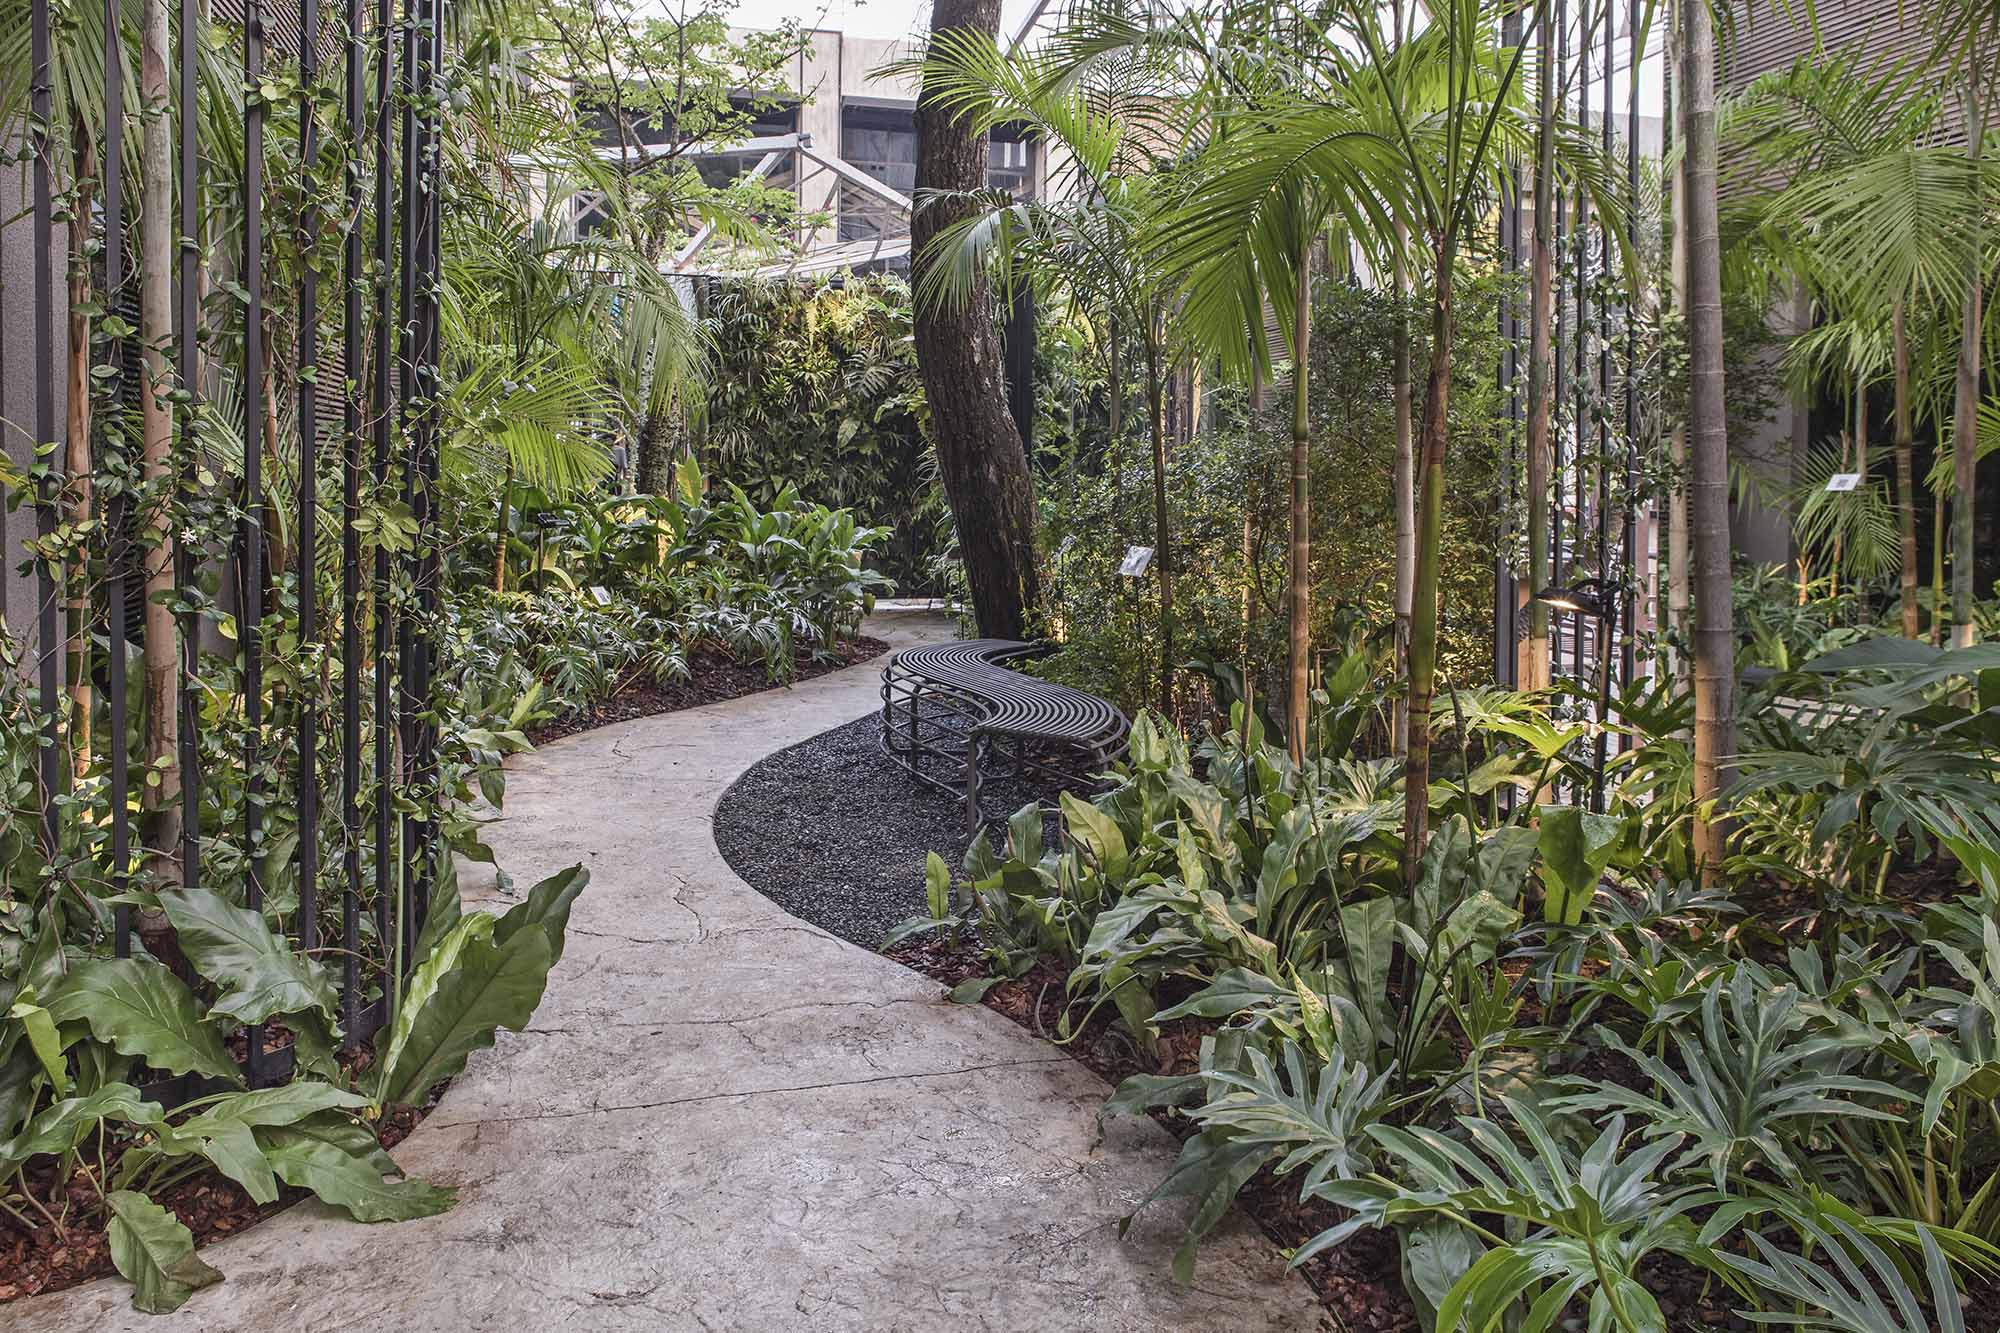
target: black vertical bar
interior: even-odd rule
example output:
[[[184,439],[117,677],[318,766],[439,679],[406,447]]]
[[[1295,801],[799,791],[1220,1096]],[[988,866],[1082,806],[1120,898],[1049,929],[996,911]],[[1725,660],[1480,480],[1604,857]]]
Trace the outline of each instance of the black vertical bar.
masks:
[[[398,79],[400,111],[400,233],[397,315],[397,448],[402,457],[403,502],[414,516],[418,502],[418,471],[413,453],[415,427],[413,403],[416,392],[415,266],[417,257],[418,167],[419,144],[416,123],[420,55],[418,0],[404,0],[402,27],[402,61]],[[416,607],[412,604],[399,619],[397,627],[397,727],[400,781],[407,793],[414,776]],[[416,853],[416,822],[401,813],[396,821],[400,848],[401,886],[399,954],[407,971],[415,941],[413,900],[410,872]],[[401,559],[406,571],[414,574],[415,556],[410,552]]]
[[[114,493],[107,508],[107,620],[110,736],[106,739],[110,768],[112,887],[122,894],[130,874],[129,777],[127,686],[126,533],[127,499],[122,489]],[[120,0],[105,0],[105,71],[106,123],[104,162],[104,310],[115,315],[119,310],[124,284],[123,161],[124,121]],[[107,459],[115,448],[124,457],[124,407],[116,378],[107,397],[103,436]],[[114,949],[120,958],[130,953],[130,906],[121,904],[114,909]],[[122,372],[122,338],[111,338],[106,364]]]
[[[1517,492],[1515,485],[1515,460],[1521,409],[1518,379],[1518,298],[1511,286],[1499,312],[1499,332],[1503,342],[1501,385],[1507,396],[1509,428],[1501,449],[1502,504],[1494,572],[1494,680],[1502,686],[1517,684],[1517,668],[1512,519]],[[1517,161],[1509,164],[1498,224],[1503,263],[1510,276],[1519,273],[1519,250],[1521,173]],[[1503,21],[1503,43],[1512,48],[1525,42],[1520,10],[1510,12]]]
[[[31,108],[33,284],[34,290],[33,334],[36,363],[45,367],[61,363],[53,328],[54,281],[52,263],[53,226],[49,150],[51,17],[48,0],[33,0],[31,16]],[[42,743],[39,766],[42,847],[51,863],[60,849],[57,802],[62,783],[63,735],[60,721],[63,687],[64,649],[58,613],[58,572],[51,557],[37,559],[38,597],[39,706],[42,711]],[[37,531],[44,544],[55,534],[63,463],[61,451],[53,448],[56,436],[53,373],[37,373],[35,379],[35,447],[42,473],[37,489]]]
[[[1626,367],[1624,379],[1625,471],[1622,544],[1625,572],[1621,584],[1620,622],[1624,629],[1621,645],[1621,676],[1628,686],[1635,675],[1635,597],[1640,565],[1636,544],[1635,515],[1638,405],[1636,376],[1638,301],[1636,291],[1630,294],[1626,312]],[[1638,86],[1644,54],[1640,41],[1640,0],[1628,0],[1628,25],[1627,179],[1629,203],[1626,218],[1627,246],[1637,245],[1636,214],[1639,180],[1639,109]]]
[[[423,400],[416,453],[421,482],[416,512],[423,539],[419,554],[418,607],[422,628],[416,644],[414,693],[420,708],[416,739],[416,784],[428,813],[417,834],[422,851],[413,868],[416,884],[413,905],[412,941],[427,920],[439,853],[436,808],[438,793],[437,730],[431,703],[441,567],[433,520],[439,464],[438,425],[438,271],[440,236],[440,133],[436,95],[443,50],[443,0],[431,0],[427,5],[426,60],[424,66],[424,112],[419,127],[423,150],[417,291],[419,321],[417,358]]]
[[[343,850],[343,1024],[348,1042],[358,1042],[361,983],[359,966],[361,857],[360,796],[362,781],[361,734],[361,612],[359,519],[361,474],[363,469],[363,383],[367,370],[362,314],[362,289],[364,281],[362,172],[364,159],[362,0],[347,0],[345,117],[346,155],[343,321],[345,376],[342,470],[341,743],[341,819]]]
[[[393,257],[394,220],[390,168],[393,49],[392,1],[377,0],[374,36],[376,42],[375,173],[376,304],[372,364],[372,482],[378,497],[387,490],[390,470],[391,308],[390,267]],[[374,552],[373,725],[375,854],[374,881],[378,945],[383,951],[383,991],[385,1007],[395,987],[396,948],[392,928],[391,880],[397,857],[393,839],[391,654],[393,614],[388,551],[379,542]]]
[[[263,72],[263,0],[247,0],[244,30],[244,65],[246,84],[253,94],[245,107],[243,285],[247,293],[243,340],[243,513],[238,532],[242,573],[238,641],[241,650],[244,717],[242,752],[245,771],[244,826],[245,906],[254,911],[262,907],[263,892],[257,861],[262,852],[264,791],[261,748],[263,720],[261,637],[264,584],[265,503],[261,470],[266,379],[264,365],[262,271],[262,198],[265,107],[255,94]],[[263,1057],[261,1025],[252,1025],[247,1034],[246,1071],[253,1086],[259,1082]]]
[[[318,247],[320,222],[316,199],[309,195],[302,211],[299,248],[308,261],[302,265],[298,314],[297,381],[295,393],[299,440],[298,523],[296,572],[300,644],[308,650],[318,642],[317,535],[318,518],[317,473],[318,286],[316,269],[310,258]],[[319,799],[317,763],[318,691],[309,686],[299,691],[297,803],[298,807],[299,943],[308,953],[318,947]],[[317,19],[321,0],[300,0],[300,71],[304,93],[300,105],[301,178],[309,181],[319,145],[313,106],[319,71]]]
[[[1611,336],[1609,292],[1611,248],[1610,218],[1598,216],[1599,271],[1607,287],[1598,309],[1599,348],[1596,374],[1599,399],[1598,449],[1596,467],[1600,594],[1612,577],[1615,567],[1609,538],[1611,426],[1609,412],[1611,381]],[[1612,93],[1614,54],[1614,8],[1612,0],[1605,0],[1601,82],[1601,147],[1607,178],[1613,166]],[[1611,668],[1608,649],[1616,645],[1606,643],[1607,659],[1598,666],[1608,679]]]
[[[185,397],[180,412],[179,486],[183,502],[191,500],[196,490],[195,410],[201,388],[199,356],[199,256],[201,252],[198,73],[202,21],[195,0],[181,0],[179,11],[178,77],[180,154],[179,163],[179,255],[176,317],[177,375]],[[200,882],[200,701],[196,685],[199,666],[200,625],[191,601],[180,614],[181,662],[178,739],[182,810],[182,881],[188,888]],[[174,541],[176,595],[187,601],[195,590],[195,557],[186,538]]]
[[[1569,424],[1560,420],[1561,410],[1568,402],[1567,361],[1563,349],[1565,333],[1570,323],[1564,297],[1560,262],[1569,252],[1568,192],[1558,187],[1552,191],[1555,209],[1552,240],[1556,248],[1556,266],[1551,278],[1553,323],[1551,347],[1553,381],[1550,387],[1550,472],[1554,493],[1545,502],[1550,504],[1550,579],[1555,585],[1567,582],[1571,574],[1563,557],[1564,515],[1567,487],[1566,458]],[[1569,64],[1569,30],[1567,0],[1556,0],[1557,32],[1555,78],[1558,109],[1566,117]],[[1561,670],[1564,614],[1552,608],[1549,616],[1550,636],[1549,646],[1551,678]]]

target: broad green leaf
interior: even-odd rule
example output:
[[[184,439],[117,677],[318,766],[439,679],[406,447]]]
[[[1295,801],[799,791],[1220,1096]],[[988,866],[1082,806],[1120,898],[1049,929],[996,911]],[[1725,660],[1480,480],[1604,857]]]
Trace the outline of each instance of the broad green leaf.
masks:
[[[260,1204],[277,1198],[276,1181],[253,1132],[254,1128],[287,1125],[336,1109],[358,1109],[369,1105],[366,1098],[322,1083],[296,1082],[282,1086],[232,1094],[178,1125],[163,1129],[154,1150],[173,1157],[198,1152],[240,1185]]]
[[[1142,1074],[1131,1075],[1122,1080],[1098,1112],[1100,1122],[1108,1116],[1122,1113],[1141,1117],[1154,1107],[1165,1106],[1183,1107],[1200,1103],[1205,1098],[1203,1077],[1199,1074],[1179,1075]]]
[[[948,866],[935,851],[928,851],[926,855],[924,875],[927,905],[933,922],[944,919],[950,913],[951,903],[950,898],[951,878]]]
[[[287,1184],[309,1190],[328,1204],[344,1209],[355,1220],[365,1222],[406,1220],[446,1211],[455,1199],[455,1190],[412,1179],[389,1180],[398,1171],[369,1130],[344,1116],[326,1115],[289,1125],[258,1127],[254,1133],[271,1167]]]
[[[1221,1220],[1237,1193],[1274,1151],[1262,1143],[1245,1143],[1206,1131],[1188,1140],[1170,1173],[1144,1202],[1181,1197],[1196,1200],[1187,1225],[1184,1242],[1177,1250],[1171,1265],[1175,1279],[1185,1285],[1193,1280],[1196,1249],[1201,1239]],[[1121,1225],[1129,1227],[1129,1215]]]
[[[171,1212],[142,1195],[127,1189],[108,1192],[105,1201],[111,1211],[108,1239],[112,1260],[119,1273],[133,1284],[132,1306],[144,1313],[163,1314],[177,1309],[197,1290],[222,1280],[222,1274],[195,1255],[192,1234]]]
[[[1486,1247],[1473,1233],[1450,1219],[1434,1218],[1400,1231],[1403,1287],[1414,1303],[1426,1331],[1437,1329],[1437,1310],[1452,1288],[1481,1257]]]
[[[92,959],[79,964],[45,1004],[56,1022],[84,1021],[95,1038],[123,1054],[139,1057],[155,1069],[176,1074],[196,1072],[241,1085],[241,1075],[212,1025],[204,1021],[188,988],[165,967],[148,959]]]
[[[1060,798],[1065,828],[1082,846],[1088,857],[1108,877],[1114,880],[1122,877],[1128,865],[1128,850],[1124,836],[1115,820],[1096,805],[1080,800],[1068,792],[1062,792]]]
[[[1380,1030],[1394,941],[1396,914],[1394,901],[1382,896],[1342,906],[1339,917],[1342,938],[1346,947],[1346,962],[1330,964],[1328,971],[1334,975],[1351,977],[1354,993],[1349,997],[1371,1024]]]
[[[1586,813],[1574,806],[1550,806],[1540,808],[1538,846],[1542,858],[1545,887],[1544,920],[1571,925],[1580,924],[1586,906],[1594,895],[1601,876],[1615,854],[1625,823],[1612,817]]]
[[[1532,867],[1538,850],[1538,837],[1535,830],[1516,825],[1506,825],[1491,832],[1481,840],[1475,859],[1474,881],[1477,887],[1487,890],[1506,903],[1518,904],[1524,881]]]
[[[143,1098],[136,1088],[120,1082],[106,1085],[89,1094],[54,1102],[33,1117],[19,1135],[0,1146],[0,1176],[9,1175],[33,1156],[62,1154],[76,1148],[104,1120],[140,1125],[159,1125],[165,1114],[159,1105]]]
[[[423,966],[413,975],[403,998],[411,1019],[406,1027],[399,1022],[393,1043],[384,1058],[379,1101],[402,1103],[419,1102],[433,1085],[458,1073],[473,1050],[491,1045],[498,1026],[518,1031],[525,1027],[542,997],[555,952],[550,938],[543,929],[520,929],[502,944],[495,939],[472,938],[456,953],[454,966],[426,974]],[[454,937],[478,920],[468,917]]]
[[[1218,975],[1204,988],[1156,1016],[1156,1021],[1165,1022],[1184,1017],[1227,1018],[1246,1011],[1274,1006],[1288,1010],[1297,1003],[1291,990],[1261,974],[1241,968],[1230,968]]]
[[[949,992],[948,998],[951,1003],[967,1005],[980,1003],[987,992],[1006,978],[1002,976],[972,978],[960,983]]]
[[[537,883],[522,902],[509,909],[499,920],[493,929],[493,942],[504,949],[518,932],[530,926],[539,927],[548,937],[550,966],[562,957],[567,922],[575,899],[587,885],[590,877],[587,869],[578,863]]]
[[[187,888],[161,895],[161,906],[175,930],[181,947],[199,973],[224,991],[210,1012],[251,1024],[282,1014],[316,1011],[332,1021],[337,1005],[337,992],[323,968],[298,953],[271,931],[260,912],[236,907],[216,893],[203,888]]]
[[[55,1096],[61,1098],[68,1095],[70,1084],[62,1043],[54,1021],[45,1008],[33,1002],[33,989],[24,986],[7,1013],[9,1018],[21,1023],[30,1047],[45,1073]]]

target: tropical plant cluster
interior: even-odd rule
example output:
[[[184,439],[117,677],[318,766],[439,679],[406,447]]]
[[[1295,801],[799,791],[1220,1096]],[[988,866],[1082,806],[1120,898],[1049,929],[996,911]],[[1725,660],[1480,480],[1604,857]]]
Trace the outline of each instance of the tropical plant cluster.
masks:
[[[1104,1114],[1174,1108],[1186,1137],[1180,1159],[1152,1196],[1193,1205],[1179,1275],[1239,1190],[1261,1171],[1338,1218],[1290,1252],[1298,1265],[1368,1229],[1396,1235],[1404,1285],[1426,1328],[1668,1328],[1656,1294],[1679,1271],[1717,1306],[1771,1325],[1847,1330],[1963,1328],[1970,1301],[1990,1299],[2000,1244],[2000,1069],[1992,1037],[2000,969],[2000,823],[1991,794],[2000,775],[2000,653],[1874,637],[1777,674],[1745,703],[1744,775],[1728,806],[1740,847],[1719,885],[1696,881],[1686,694],[1651,684],[1623,699],[1610,731],[1569,717],[1571,692],[1454,691],[1440,726],[1428,801],[1435,827],[1413,879],[1404,877],[1400,816],[1406,770],[1376,744],[1389,710],[1380,652],[1351,651],[1326,672],[1304,762],[1294,762],[1254,706],[1235,700],[1229,726],[1195,745],[1157,717],[1142,715],[1112,789],[1087,801],[1065,793],[1053,840],[1036,805],[1011,819],[1003,850],[976,839],[958,886],[934,856],[930,915],[900,929],[959,931],[985,951],[987,976],[959,988],[962,1001],[1039,965],[1053,969],[1067,995],[1060,1040],[1108,1017],[1144,1067],[1159,1069],[1162,1034],[1198,1023],[1198,1057],[1123,1082]],[[1601,813],[1588,808],[1598,741],[1614,746]]]

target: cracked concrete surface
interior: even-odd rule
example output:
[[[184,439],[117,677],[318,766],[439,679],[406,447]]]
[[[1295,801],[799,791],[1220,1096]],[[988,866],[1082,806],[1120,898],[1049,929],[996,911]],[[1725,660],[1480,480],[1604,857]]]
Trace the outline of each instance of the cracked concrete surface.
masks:
[[[1118,1119],[1099,1138],[1093,1115],[1108,1090],[1097,1076],[991,1011],[943,1002],[934,983],[784,914],[732,874],[712,842],[711,813],[724,788],[759,758],[877,708],[879,665],[864,665],[795,687],[562,739],[516,763],[492,844],[521,886],[580,859],[593,877],[575,908],[566,952],[531,1027],[476,1055],[435,1112],[395,1154],[411,1173],[460,1187],[458,1206],[436,1219],[362,1226],[311,1201],[203,1253],[228,1276],[169,1318],[135,1315],[123,1284],[101,1282],[0,1308],[0,1327],[48,1332],[115,1329],[1093,1329],[1312,1329],[1319,1306],[1256,1230],[1232,1215],[1204,1247],[1194,1286],[1178,1288],[1167,1273],[1180,1215],[1164,1204],[1147,1210],[1121,1241],[1117,1223],[1160,1179],[1175,1155],[1172,1140],[1150,1122]],[[942,620],[905,616],[869,627],[898,645],[946,634]],[[492,896],[491,876],[467,897]]]

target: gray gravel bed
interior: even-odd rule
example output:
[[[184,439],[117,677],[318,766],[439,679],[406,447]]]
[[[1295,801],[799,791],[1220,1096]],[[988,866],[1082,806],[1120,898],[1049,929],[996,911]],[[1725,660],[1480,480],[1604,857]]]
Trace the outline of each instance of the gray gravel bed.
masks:
[[[923,869],[926,851],[936,850],[956,872],[968,841],[962,830],[962,806],[956,799],[910,777],[879,752],[879,719],[872,714],[766,758],[746,772],[722,797],[715,811],[714,837],[729,866],[747,883],[793,915],[863,947],[876,950],[891,927],[924,911]],[[989,816],[995,848],[1002,846],[1005,814],[1048,793],[1019,779],[996,779],[983,785],[981,806]]]

